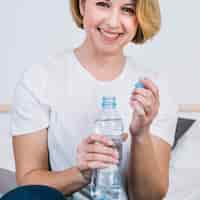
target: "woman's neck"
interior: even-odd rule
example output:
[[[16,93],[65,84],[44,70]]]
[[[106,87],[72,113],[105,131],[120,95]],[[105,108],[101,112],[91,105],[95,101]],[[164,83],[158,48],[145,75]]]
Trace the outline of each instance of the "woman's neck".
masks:
[[[124,66],[125,60],[125,58],[122,51],[120,52],[115,53],[111,54],[104,52],[100,52],[92,46],[89,42],[85,41],[81,46],[75,49],[75,53],[79,61],[84,68],[89,71],[92,75],[96,77],[96,79],[105,80],[111,80],[116,78],[122,71]]]

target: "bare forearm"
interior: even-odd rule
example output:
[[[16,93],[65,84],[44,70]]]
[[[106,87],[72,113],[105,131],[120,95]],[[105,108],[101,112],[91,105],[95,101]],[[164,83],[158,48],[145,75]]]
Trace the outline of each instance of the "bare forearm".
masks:
[[[82,175],[76,167],[74,167],[63,171],[57,172],[50,171],[44,170],[34,170],[24,175],[24,176],[21,180],[17,181],[19,182],[19,185],[37,185],[35,184],[42,185],[47,185],[51,187],[53,187],[60,191],[66,195],[70,195],[72,193],[77,191],[83,187],[88,184],[88,180],[87,182]]]
[[[140,200],[161,200],[163,197],[165,193],[165,188],[164,182],[162,179],[162,174],[157,162],[156,157],[151,139],[151,137],[149,133],[145,133],[139,138],[132,138],[131,149],[131,155],[129,165],[129,178],[128,183],[129,181],[129,194],[135,198],[133,199]]]

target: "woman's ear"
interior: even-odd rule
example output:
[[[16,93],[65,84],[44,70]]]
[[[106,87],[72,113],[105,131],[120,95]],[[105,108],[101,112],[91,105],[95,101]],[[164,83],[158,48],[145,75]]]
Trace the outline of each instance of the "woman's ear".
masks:
[[[79,8],[81,16],[84,16],[85,10],[85,4],[86,0],[79,0]]]

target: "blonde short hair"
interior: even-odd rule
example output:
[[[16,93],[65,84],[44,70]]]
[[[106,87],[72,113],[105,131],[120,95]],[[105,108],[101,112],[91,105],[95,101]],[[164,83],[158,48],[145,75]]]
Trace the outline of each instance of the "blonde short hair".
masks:
[[[159,0],[136,0],[136,15],[138,22],[138,28],[135,36],[132,41],[133,42],[137,44],[141,44],[152,38],[158,32],[159,32],[161,24],[161,16],[160,11]],[[73,18],[78,27],[83,29],[83,17],[80,12],[79,5],[79,0],[70,0],[70,8],[72,15]]]

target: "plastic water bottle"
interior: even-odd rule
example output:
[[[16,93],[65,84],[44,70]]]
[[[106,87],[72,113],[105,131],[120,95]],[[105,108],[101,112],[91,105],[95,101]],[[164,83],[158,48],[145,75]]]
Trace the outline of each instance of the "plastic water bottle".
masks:
[[[92,196],[94,200],[118,200],[120,199],[120,195],[122,188],[122,182],[120,172],[120,167],[122,159],[122,140],[121,135],[123,132],[123,122],[116,108],[116,98],[114,97],[103,97],[102,100],[102,108],[95,122],[95,133],[99,134],[103,134],[110,138],[111,138],[115,145],[116,146],[112,147],[117,149],[119,153],[119,160],[118,164],[114,165],[114,164],[106,168],[93,170],[91,184],[91,196]]]

